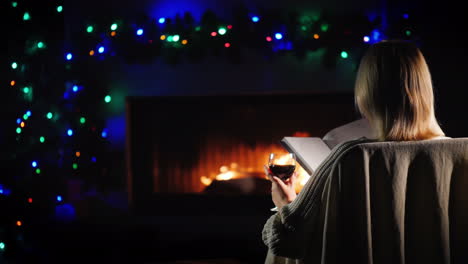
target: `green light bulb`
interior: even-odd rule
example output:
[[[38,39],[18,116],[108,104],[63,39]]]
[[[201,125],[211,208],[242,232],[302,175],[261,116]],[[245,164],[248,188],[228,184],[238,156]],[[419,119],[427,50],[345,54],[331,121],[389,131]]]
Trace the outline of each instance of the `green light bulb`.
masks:
[[[72,166],[74,170],[78,169],[78,164],[75,163],[74,162]]]
[[[117,29],[118,25],[115,23],[111,25],[110,29],[113,31]]]
[[[16,130],[16,133],[19,134],[20,134],[22,130],[21,129],[19,126]]]
[[[327,24],[322,24],[321,26],[321,30],[324,32],[328,31],[329,25]]]
[[[41,172],[41,171],[38,167],[36,170],[36,174],[40,174]]]
[[[52,119],[53,115],[50,111],[49,114],[48,112],[46,116],[48,119]]]
[[[341,53],[341,57],[345,59],[348,58],[348,53],[346,51],[342,51]]]
[[[24,114],[23,117],[24,120],[26,120],[30,117],[26,114]]]
[[[107,103],[111,102],[112,99],[110,95],[106,95],[104,99],[105,102]]]
[[[179,35],[174,35],[172,39],[175,43],[176,42],[179,41],[180,37]]]
[[[411,31],[410,30],[406,30],[405,32],[406,36],[410,36],[411,35]]]
[[[18,4],[17,2],[12,2],[12,7],[16,8]]]
[[[5,248],[5,243],[1,242],[0,243],[0,250],[4,250]]]
[[[226,34],[227,30],[224,28],[222,27],[218,29],[218,33],[221,35],[222,35]]]
[[[23,16],[23,20],[26,21],[31,19],[31,18],[28,12],[25,12]]]
[[[45,139],[42,135],[39,139],[40,142],[43,143],[45,142]]]
[[[63,6],[58,6],[57,8],[57,12],[59,12],[59,13],[63,11]]]
[[[44,48],[44,43],[42,42],[38,42],[37,47],[40,48]]]
[[[85,117],[81,117],[80,119],[80,123],[83,124],[86,122],[86,118]]]
[[[173,40],[173,36],[168,36],[167,39],[168,42],[172,42]]]
[[[14,61],[11,65],[12,69],[16,69],[18,66],[19,65],[15,62]]]
[[[27,94],[30,92],[30,88],[28,87],[24,87],[23,90],[24,93]]]
[[[301,26],[301,30],[304,31],[308,30],[307,29],[307,26]]]
[[[94,27],[92,26],[88,26],[86,30],[87,30],[88,33],[92,33],[94,29]]]

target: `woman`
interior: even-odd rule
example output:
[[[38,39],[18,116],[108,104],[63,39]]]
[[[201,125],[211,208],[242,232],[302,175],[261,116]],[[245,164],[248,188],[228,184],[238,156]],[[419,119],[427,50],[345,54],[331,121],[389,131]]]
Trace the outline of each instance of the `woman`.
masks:
[[[382,141],[413,141],[445,138],[444,133],[438,124],[434,112],[434,104],[433,91],[429,69],[421,52],[414,44],[404,41],[395,40],[378,42],[370,47],[361,61],[355,84],[355,102],[359,111],[369,122],[376,136],[373,140]],[[307,228],[314,226],[314,219],[317,215],[318,205],[322,197],[327,175],[327,170],[336,159],[353,146],[370,139],[361,138],[356,140],[343,143],[336,147],[315,173],[314,178],[307,183],[297,197],[294,188],[295,177],[285,182],[274,176],[267,173],[272,182],[272,199],[279,212],[271,217],[265,225],[263,232],[263,239],[269,250],[265,263],[307,263],[307,249],[299,246],[303,241],[305,232],[310,235],[314,231]],[[321,255],[320,251],[314,253]]]

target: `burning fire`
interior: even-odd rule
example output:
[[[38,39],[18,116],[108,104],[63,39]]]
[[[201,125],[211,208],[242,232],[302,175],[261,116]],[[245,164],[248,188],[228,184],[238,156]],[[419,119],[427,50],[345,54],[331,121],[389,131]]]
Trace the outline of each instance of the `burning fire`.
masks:
[[[218,180],[218,181],[235,179],[237,178],[241,178],[243,173],[238,170],[238,163],[231,163],[231,165],[229,166],[224,165],[220,167],[219,172],[216,176],[213,177],[201,176],[200,180],[203,185],[207,186],[211,184],[214,180]],[[296,166],[296,171],[297,179],[295,188],[298,193],[309,179],[310,177],[304,169],[298,164]],[[289,159],[288,154],[284,154],[284,155],[280,157],[279,162],[285,162]],[[250,168],[246,171],[251,171],[252,169]],[[262,167],[259,171],[263,171]],[[268,179],[265,174],[265,179]]]

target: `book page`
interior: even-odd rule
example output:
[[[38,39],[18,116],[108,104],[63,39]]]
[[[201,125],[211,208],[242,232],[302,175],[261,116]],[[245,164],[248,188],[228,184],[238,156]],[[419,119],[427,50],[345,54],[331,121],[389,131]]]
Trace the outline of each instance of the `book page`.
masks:
[[[364,137],[371,139],[373,138],[373,134],[369,122],[365,119],[360,119],[344,125],[333,129],[328,132],[323,138],[323,140],[327,145],[330,149],[343,142]]]
[[[308,174],[311,175],[328,155],[331,151],[330,149],[321,138],[315,137],[284,137],[281,141],[282,146],[291,153],[295,153],[297,162],[301,165]]]

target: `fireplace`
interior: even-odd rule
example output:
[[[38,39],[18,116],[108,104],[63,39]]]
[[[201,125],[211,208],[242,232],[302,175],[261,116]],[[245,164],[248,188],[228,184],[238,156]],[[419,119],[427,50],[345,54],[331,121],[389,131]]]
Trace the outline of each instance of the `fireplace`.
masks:
[[[273,151],[286,153],[278,141],[285,136],[322,136],[329,130],[357,118],[351,93],[329,93],[327,94],[280,94],[258,95],[216,96],[175,96],[153,97],[127,97],[127,147],[128,193],[132,202],[144,201],[154,194],[208,194],[212,193],[221,194],[262,194],[269,193],[269,183],[265,178],[262,165],[267,163],[268,153]],[[306,173],[300,170],[300,181],[303,185],[308,177]]]

